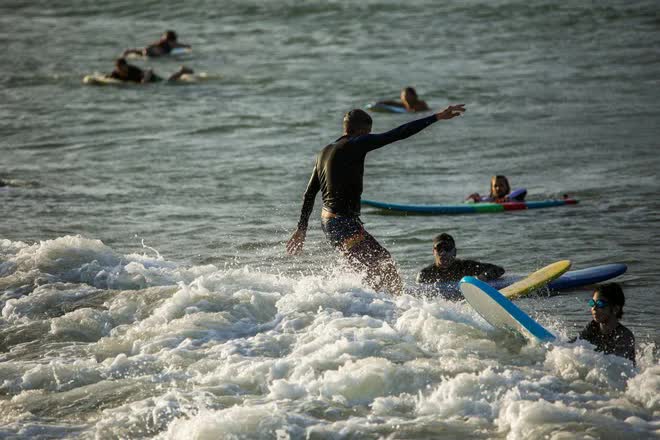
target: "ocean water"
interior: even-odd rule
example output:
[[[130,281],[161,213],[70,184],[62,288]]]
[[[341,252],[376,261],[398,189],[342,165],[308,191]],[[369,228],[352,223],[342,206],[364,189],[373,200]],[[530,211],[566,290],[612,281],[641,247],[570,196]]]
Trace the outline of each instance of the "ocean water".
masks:
[[[656,1],[331,1],[260,1],[114,2],[6,0],[0,3],[0,39],[6,51],[0,67],[0,177],[10,185],[0,189],[0,438],[188,439],[527,438],[660,439],[659,276],[660,62],[660,22]],[[590,288],[572,290],[555,297],[523,299],[518,305],[559,337],[554,344],[539,344],[496,332],[466,304],[376,293],[344,267],[321,235],[318,199],[303,255],[286,257],[283,245],[294,229],[316,152],[341,134],[342,113],[379,99],[394,98],[409,84],[434,108],[465,102],[465,116],[436,124],[413,137],[368,154],[364,198],[403,203],[459,203],[468,193],[486,191],[492,174],[506,174],[514,187],[527,187],[529,200],[573,195],[581,204],[562,208],[473,216],[392,216],[365,207],[362,217],[368,230],[391,251],[408,286],[420,268],[432,262],[431,238],[444,230],[456,238],[459,256],[501,264],[511,274],[525,274],[559,259],[571,259],[575,269],[613,262],[627,263],[629,272],[619,278],[627,297],[623,321],[637,336],[637,365],[595,352],[587,343],[567,343],[589,320]],[[184,63],[204,76],[192,84],[100,87],[81,84],[84,75],[108,71],[123,49],[147,44],[171,27],[194,51],[183,58],[133,61],[166,76]],[[385,131],[415,117],[374,113],[374,131]]]

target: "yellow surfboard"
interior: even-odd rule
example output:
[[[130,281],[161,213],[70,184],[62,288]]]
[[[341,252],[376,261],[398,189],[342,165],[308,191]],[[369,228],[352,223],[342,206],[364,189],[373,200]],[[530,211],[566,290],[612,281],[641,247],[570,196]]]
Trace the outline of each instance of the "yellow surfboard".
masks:
[[[544,267],[535,272],[523,279],[500,290],[503,295],[509,299],[519,298],[547,284],[569,270],[571,264],[570,260],[562,260]]]

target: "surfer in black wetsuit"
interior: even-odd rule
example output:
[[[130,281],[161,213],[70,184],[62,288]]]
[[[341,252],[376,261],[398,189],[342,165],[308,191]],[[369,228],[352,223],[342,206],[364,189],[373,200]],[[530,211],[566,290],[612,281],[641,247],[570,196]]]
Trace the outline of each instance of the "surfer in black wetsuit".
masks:
[[[157,75],[151,70],[143,70],[136,66],[130,64],[122,57],[115,60],[115,68],[109,77],[115,79],[128,82],[142,83],[157,82],[162,81],[162,78]],[[185,74],[192,74],[193,70],[183,66],[168,78],[169,81],[174,81],[180,79],[181,76]]]
[[[153,43],[145,48],[139,49],[128,49],[124,51],[122,56],[125,57],[131,54],[136,54],[142,56],[154,57],[171,54],[173,48],[190,48],[190,45],[183,44],[178,42],[178,37],[176,32],[170,30],[165,32],[158,42]]]
[[[588,341],[595,346],[595,350],[607,354],[612,354],[629,359],[635,364],[635,339],[633,333],[619,322],[623,314],[623,307],[625,303],[625,297],[619,283],[608,283],[598,286],[595,290],[593,296],[589,303],[593,319],[580,333],[578,338]],[[574,342],[577,338],[573,338],[571,342]]]
[[[503,275],[505,271],[502,267],[496,265],[469,260],[460,260],[455,257],[457,253],[453,236],[443,233],[434,238],[433,243],[433,251],[435,262],[421,270],[417,277],[417,283],[453,282],[458,281],[465,276],[474,276],[484,281],[496,279]]]
[[[291,254],[298,254],[302,249],[316,194],[321,190],[323,203],[322,216],[322,228],[327,238],[347,259],[352,266],[359,270],[365,270],[367,283],[377,290],[383,288],[394,294],[400,293],[402,289],[402,282],[389,252],[378,243],[364,228],[360,218],[360,200],[363,188],[364,161],[368,152],[413,135],[439,120],[447,120],[460,115],[465,111],[463,104],[448,107],[444,110],[433,115],[407,123],[385,133],[371,135],[372,119],[364,110],[355,109],[345,114],[343,121],[343,136],[322,149],[319,154],[304,196],[300,217],[297,228],[287,244],[287,251]]]

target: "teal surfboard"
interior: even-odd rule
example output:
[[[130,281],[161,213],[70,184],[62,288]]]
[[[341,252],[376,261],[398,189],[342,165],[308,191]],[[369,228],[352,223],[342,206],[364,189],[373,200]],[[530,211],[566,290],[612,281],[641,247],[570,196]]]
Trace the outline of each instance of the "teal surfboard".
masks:
[[[361,204],[383,210],[408,214],[422,214],[435,215],[458,214],[493,213],[523,210],[548,208],[569,205],[573,205],[579,202],[574,199],[570,199],[518,202],[494,203],[479,203],[452,205],[421,205],[389,203],[364,199],[362,199]]]

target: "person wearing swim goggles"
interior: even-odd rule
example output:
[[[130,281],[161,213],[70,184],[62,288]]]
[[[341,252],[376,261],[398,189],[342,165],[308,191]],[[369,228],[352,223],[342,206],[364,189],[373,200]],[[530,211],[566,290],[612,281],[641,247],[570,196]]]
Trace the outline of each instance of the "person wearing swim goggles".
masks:
[[[417,276],[417,283],[424,283],[449,282],[459,281],[463,276],[474,276],[482,280],[490,280],[498,278],[504,274],[505,270],[501,267],[493,264],[485,263],[469,260],[456,259],[457,252],[454,240],[452,236],[446,233],[442,233],[435,237],[433,241],[433,247],[434,263],[422,269]]]
[[[607,354],[612,354],[629,359],[635,364],[635,339],[633,333],[619,322],[623,315],[623,308],[625,304],[625,297],[619,283],[608,283],[597,286],[592,297],[587,303],[593,319],[580,333],[578,337],[591,343],[595,346],[595,350]]]

